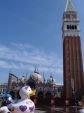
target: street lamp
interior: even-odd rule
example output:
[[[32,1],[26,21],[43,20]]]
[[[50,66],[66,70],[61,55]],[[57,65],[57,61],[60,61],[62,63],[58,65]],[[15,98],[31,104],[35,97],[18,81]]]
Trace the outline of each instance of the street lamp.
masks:
[[[72,105],[73,103],[76,107],[77,105],[77,101],[75,92],[74,83],[74,79],[72,77],[71,82],[72,94]]]

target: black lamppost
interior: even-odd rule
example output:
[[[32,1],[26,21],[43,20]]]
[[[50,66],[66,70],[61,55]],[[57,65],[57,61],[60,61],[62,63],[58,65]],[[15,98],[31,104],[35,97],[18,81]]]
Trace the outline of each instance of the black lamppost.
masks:
[[[71,84],[72,88],[71,86],[72,90],[72,105],[78,106],[77,105],[77,100],[74,87],[74,79],[72,78],[71,80]]]

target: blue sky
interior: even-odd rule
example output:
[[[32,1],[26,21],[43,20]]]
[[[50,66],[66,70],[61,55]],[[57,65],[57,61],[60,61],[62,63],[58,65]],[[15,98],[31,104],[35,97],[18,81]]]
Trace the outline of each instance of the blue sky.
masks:
[[[9,72],[11,72],[15,74],[20,77],[24,75],[30,75],[33,71],[35,67],[36,66],[37,66],[41,74],[43,74],[43,72],[47,79],[50,75],[52,73],[58,84],[63,83],[63,67],[62,42],[62,33],[61,29],[62,25],[62,18],[63,14],[66,4],[66,0],[0,0],[0,75],[2,79],[0,79],[0,82],[7,82]],[[83,30],[84,28],[84,13],[83,8],[84,0],[73,0],[73,2],[78,13],[80,19],[81,37],[82,53],[84,50],[84,44],[83,46],[84,40],[83,38],[84,34]],[[83,55],[84,57],[84,52]]]

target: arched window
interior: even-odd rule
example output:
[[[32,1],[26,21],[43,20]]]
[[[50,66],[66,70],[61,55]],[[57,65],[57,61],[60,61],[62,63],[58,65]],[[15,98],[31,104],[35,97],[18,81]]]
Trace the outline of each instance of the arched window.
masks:
[[[77,25],[75,25],[75,29],[77,29]]]
[[[72,25],[70,25],[70,29],[72,29]]]
[[[72,25],[72,29],[74,30],[74,25]]]
[[[67,29],[70,29],[70,25],[67,25]]]

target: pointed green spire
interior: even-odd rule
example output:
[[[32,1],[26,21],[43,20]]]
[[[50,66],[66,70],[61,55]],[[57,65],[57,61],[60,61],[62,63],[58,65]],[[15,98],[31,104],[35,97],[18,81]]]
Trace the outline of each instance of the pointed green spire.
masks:
[[[75,12],[75,9],[73,4],[71,0],[67,0],[66,9],[65,7],[65,12]]]

